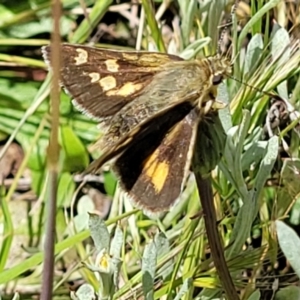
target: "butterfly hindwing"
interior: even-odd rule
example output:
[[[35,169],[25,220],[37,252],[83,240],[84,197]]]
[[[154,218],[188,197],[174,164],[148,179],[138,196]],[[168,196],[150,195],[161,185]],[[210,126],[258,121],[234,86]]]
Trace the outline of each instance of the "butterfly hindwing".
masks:
[[[193,109],[180,121],[175,123],[171,128],[167,129],[172,123],[166,124],[165,128],[161,128],[161,131],[154,131],[145,138],[139,140],[139,144],[134,144],[125,150],[116,161],[114,169],[119,177],[121,186],[137,206],[147,211],[154,212],[166,211],[173,205],[180,194],[189,171],[194,148],[199,118],[197,109]]]

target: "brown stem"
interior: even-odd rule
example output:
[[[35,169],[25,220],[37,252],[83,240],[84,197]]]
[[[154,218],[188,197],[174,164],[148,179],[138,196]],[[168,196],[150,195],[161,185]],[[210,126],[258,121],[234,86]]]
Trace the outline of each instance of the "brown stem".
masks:
[[[58,136],[59,122],[59,112],[60,90],[59,80],[60,72],[60,28],[61,4],[61,0],[53,0],[52,13],[54,25],[52,37],[52,52],[51,50],[52,60],[53,78],[51,88],[51,113],[52,117],[51,121],[51,131],[48,150],[49,184],[49,195],[48,199],[46,233],[44,266],[42,282],[42,291],[40,300],[49,300],[53,299],[52,295],[54,266],[54,248],[55,240],[56,218],[56,208],[57,198],[59,154]]]
[[[219,235],[217,226],[217,222],[215,210],[213,203],[213,196],[211,184],[210,179],[206,179],[202,178],[201,174],[197,171],[197,166],[194,167],[195,173],[196,181],[202,207],[204,216],[204,220],[207,234],[208,241],[210,246],[212,258],[216,269],[220,279],[220,281],[226,294],[228,299],[233,300],[240,300],[236,290],[225,260],[224,251]]]

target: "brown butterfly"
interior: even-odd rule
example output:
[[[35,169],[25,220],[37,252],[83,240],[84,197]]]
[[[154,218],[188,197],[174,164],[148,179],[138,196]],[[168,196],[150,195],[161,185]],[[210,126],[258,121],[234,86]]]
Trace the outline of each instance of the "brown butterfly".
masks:
[[[230,61],[218,55],[193,61],[186,61],[178,56],[160,53],[146,52],[132,52],[116,51],[79,45],[63,44],[61,53],[62,57],[61,76],[62,85],[73,98],[74,105],[88,115],[102,122],[106,128],[101,140],[96,144],[102,152],[101,156],[88,167],[87,172],[99,172],[101,166],[109,160],[115,158],[114,169],[119,177],[121,186],[137,206],[147,211],[154,212],[166,211],[173,205],[180,194],[189,171],[198,129],[201,124],[202,117],[214,109],[218,86],[224,78],[230,76],[232,67]],[[43,52],[45,61],[51,66],[50,58],[51,46],[45,46]]]

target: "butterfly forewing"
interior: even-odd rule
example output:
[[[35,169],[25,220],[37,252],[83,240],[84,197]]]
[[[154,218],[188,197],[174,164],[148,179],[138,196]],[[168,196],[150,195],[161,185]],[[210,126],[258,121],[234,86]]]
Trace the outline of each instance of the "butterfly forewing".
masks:
[[[62,84],[68,93],[73,97],[75,105],[90,116],[99,119],[110,117],[136,98],[151,81],[154,75],[159,72],[162,66],[171,61],[178,61],[182,60],[180,57],[161,53],[141,52],[132,52],[116,51],[97,48],[79,45],[63,44],[61,54],[62,58],[61,75]],[[51,66],[50,58],[51,56],[51,46],[45,46],[43,52],[45,61]]]

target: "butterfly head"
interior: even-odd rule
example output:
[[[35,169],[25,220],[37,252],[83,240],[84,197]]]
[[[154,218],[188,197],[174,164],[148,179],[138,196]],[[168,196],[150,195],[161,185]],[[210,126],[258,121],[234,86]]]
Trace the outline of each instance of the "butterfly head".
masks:
[[[211,70],[211,75],[212,73],[211,80],[213,85],[218,85],[225,79],[231,76],[232,70],[232,63],[226,58],[222,58],[218,56],[214,56],[208,58]]]

